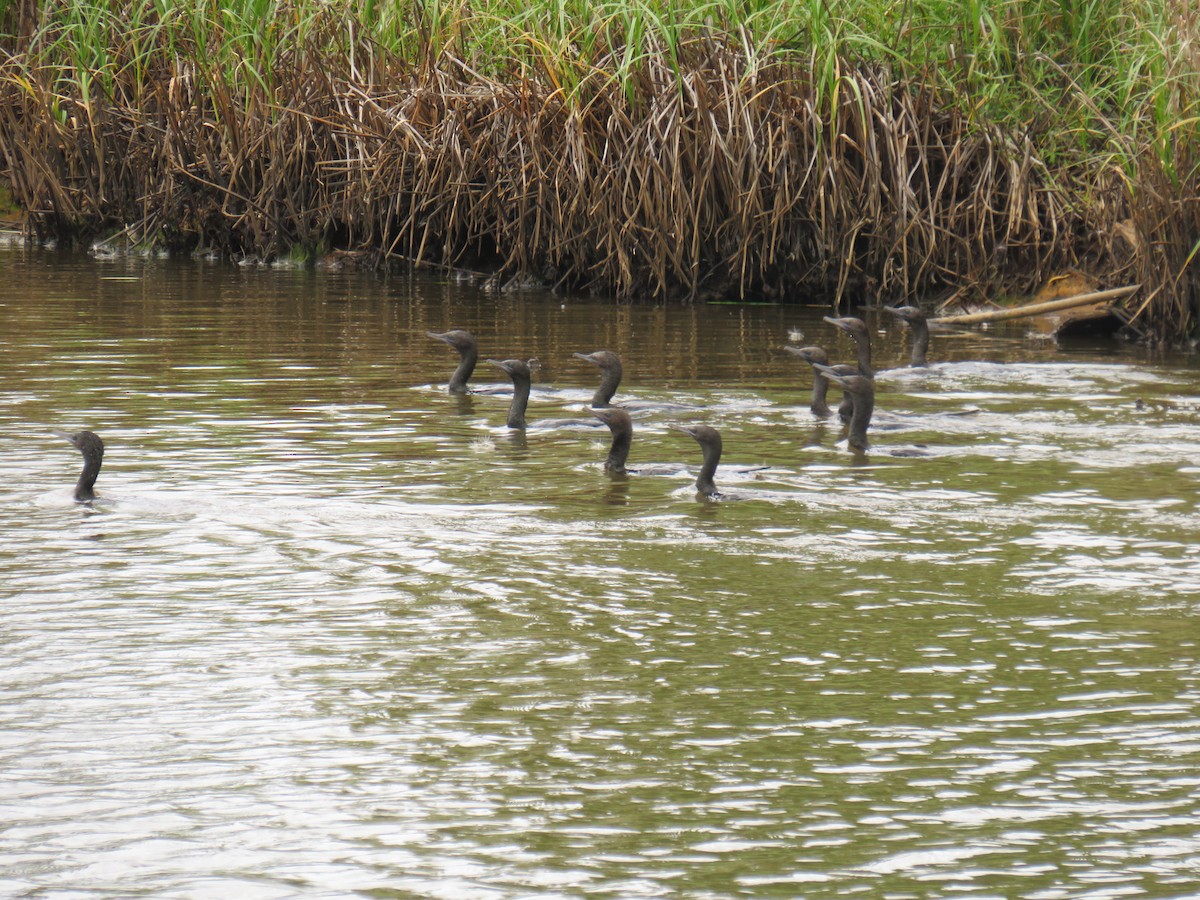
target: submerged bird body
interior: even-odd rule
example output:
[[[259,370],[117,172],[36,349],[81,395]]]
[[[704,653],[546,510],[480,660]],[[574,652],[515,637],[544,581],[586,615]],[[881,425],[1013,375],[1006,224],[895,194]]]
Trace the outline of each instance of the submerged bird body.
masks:
[[[874,410],[874,380],[859,373],[851,374],[839,373],[833,367],[818,366],[829,379],[843,388],[849,396],[853,396],[853,410],[849,425],[848,444],[853,449],[864,453],[868,447],[867,432]]]
[[[74,499],[78,502],[91,502],[95,497],[94,486],[101,468],[104,452],[104,442],[93,432],[85,430],[73,434],[56,430],[55,434],[67,440],[79,450],[84,460],[84,465],[75,488]]]
[[[717,498],[721,496],[714,483],[714,476],[720,460],[722,449],[722,442],[720,434],[716,429],[706,425],[680,426],[679,430],[694,438],[702,446],[703,462],[695,484],[697,492],[709,498]]]
[[[888,313],[902,320],[908,325],[912,335],[912,341],[910,367],[915,368],[928,367],[926,356],[930,340],[930,333],[926,313],[916,306],[903,306],[901,307],[883,307]]]

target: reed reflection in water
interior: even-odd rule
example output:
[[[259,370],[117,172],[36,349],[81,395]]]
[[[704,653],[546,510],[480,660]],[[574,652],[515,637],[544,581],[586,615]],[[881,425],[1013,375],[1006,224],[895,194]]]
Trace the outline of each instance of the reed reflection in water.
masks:
[[[807,413],[809,373],[779,348],[793,326],[843,360],[852,352],[812,311],[759,307],[637,308],[532,294],[496,296],[434,280],[238,270],[208,264],[89,260],[3,249],[0,415],[0,557],[5,571],[0,761],[4,769],[1,893],[186,896],[948,896],[1121,897],[1187,894],[1196,881],[1197,636],[1190,625],[1199,582],[1194,361],[1030,344],[1021,333],[935,337],[930,372],[884,371],[879,378],[880,425],[865,461],[845,452],[840,427]],[[723,505],[696,501],[690,476],[610,478],[599,469],[608,445],[605,430],[508,433],[504,397],[446,395],[454,355],[424,332],[469,327],[494,356],[542,360],[529,419],[582,415],[597,373],[570,355],[608,347],[626,359],[625,396],[700,405],[726,442],[718,484],[752,499]],[[637,418],[631,463],[699,462],[695,442],[669,427],[696,419],[689,411]],[[93,510],[70,500],[79,456],[49,428],[95,428],[108,448]],[[882,367],[906,360],[903,331],[872,320]],[[923,447],[922,458],[890,457],[900,447]]]

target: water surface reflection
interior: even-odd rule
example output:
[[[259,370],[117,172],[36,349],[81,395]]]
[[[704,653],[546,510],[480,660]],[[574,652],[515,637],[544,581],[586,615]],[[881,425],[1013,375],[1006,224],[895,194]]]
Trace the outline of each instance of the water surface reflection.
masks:
[[[1111,897],[1186,893],[1195,883],[1197,639],[1191,609],[1200,590],[1194,397],[1199,380],[1191,358],[1143,361],[1132,348],[1062,350],[1010,333],[935,339],[932,370],[881,375],[875,449],[865,461],[846,453],[841,428],[807,413],[809,376],[779,348],[791,327],[849,357],[812,311],[757,307],[640,308],[536,295],[495,296],[435,280],[229,269],[211,264],[82,260],[3,249],[0,415],[0,553],[5,573],[1,720],[3,893],[187,896],[883,896]],[[530,419],[580,414],[597,374],[570,354],[609,346],[626,357],[625,395],[700,405],[726,441],[718,484],[751,499],[722,505],[696,501],[689,476],[612,478],[601,471],[607,434],[570,430],[512,435],[503,426],[506,397],[449,397],[441,388],[455,360],[424,332],[458,326],[477,332],[489,355],[543,360]],[[48,428],[94,427],[109,447],[94,510],[70,502],[78,456]],[[631,463],[699,462],[695,442],[668,427],[695,413],[639,417]],[[902,331],[876,333],[884,366],[907,358]]]

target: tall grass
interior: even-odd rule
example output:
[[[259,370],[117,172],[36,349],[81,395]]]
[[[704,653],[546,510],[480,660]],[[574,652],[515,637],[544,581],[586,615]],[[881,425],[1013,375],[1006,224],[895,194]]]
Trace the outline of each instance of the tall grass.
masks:
[[[206,245],[269,256],[299,247],[354,246],[449,265],[475,265],[628,296],[825,295],[829,298],[1021,291],[1062,267],[1086,268],[1107,282],[1141,280],[1148,292],[1129,312],[1136,326],[1163,337],[1197,329],[1200,159],[1200,14],[1191,0],[274,0],[0,0],[0,152],[14,191],[40,233],[64,235],[121,227],[174,246]]]

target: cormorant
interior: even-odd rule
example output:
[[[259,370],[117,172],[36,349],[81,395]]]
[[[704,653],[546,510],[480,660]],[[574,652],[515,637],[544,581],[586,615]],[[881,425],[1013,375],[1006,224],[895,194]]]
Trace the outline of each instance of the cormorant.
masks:
[[[847,317],[837,318],[825,316],[823,321],[834,325],[851,336],[856,346],[858,373],[872,379],[875,374],[872,364],[872,359],[870,331],[866,325],[861,319],[854,317]]]
[[[74,498],[77,502],[91,502],[95,497],[94,486],[101,468],[104,452],[104,443],[95,433],[85,430],[73,434],[55,429],[53,433],[69,441],[80,451],[84,461],[84,465],[75,489]]]
[[[513,398],[511,402],[507,418],[507,426],[512,429],[526,429],[525,413],[528,403],[531,387],[531,373],[529,365],[524,361],[516,359],[511,359],[500,361],[488,358],[488,363],[501,369],[507,373],[513,382]]]
[[[885,311],[907,323],[912,333],[912,341],[910,367],[915,368],[928,367],[926,356],[930,340],[930,333],[925,312],[914,306],[902,306],[900,307],[884,307]]]
[[[701,445],[703,456],[703,463],[695,483],[697,492],[715,500],[721,496],[716,487],[713,478],[720,459],[722,448],[721,436],[717,430],[704,424],[693,426],[676,426],[679,430],[694,438]]]
[[[621,380],[623,371],[619,356],[611,350],[599,350],[589,354],[573,353],[573,357],[586,361],[598,367],[602,374],[601,383],[594,395],[590,404],[593,409],[609,407]],[[622,402],[616,405],[633,411],[656,409],[660,410],[691,409],[696,407],[667,402],[634,400]]]
[[[833,412],[828,405],[826,397],[829,383],[827,378],[815,368],[817,364],[829,365],[829,360],[825,351],[818,347],[796,347],[785,344],[784,349],[788,352],[810,364],[813,368],[813,389],[810,410],[816,416],[823,418],[830,416]],[[847,371],[852,371],[854,367],[846,366]]]
[[[872,349],[869,329],[861,319],[854,317],[837,318],[825,316],[822,320],[833,325],[849,334],[855,343],[857,358],[856,366],[851,370],[872,380],[875,374],[872,364]],[[850,422],[853,414],[854,395],[846,392],[838,409],[839,418],[844,422]],[[840,373],[847,373],[847,369],[837,367]]]
[[[456,349],[460,353],[461,361],[448,383],[448,392],[465,394],[472,392],[467,382],[473,373],[478,357],[477,342],[473,335],[464,330],[452,330],[444,333],[426,332],[429,337],[443,342]]]
[[[615,406],[602,409],[591,409],[592,414],[607,426],[612,434],[612,443],[604,464],[604,471],[615,474],[625,474],[627,471],[625,467],[632,441],[632,421],[628,412]]]
[[[589,354],[585,354],[577,352],[573,353],[573,357],[586,361],[598,367],[601,372],[601,383],[594,394],[590,406],[595,409],[601,409],[609,407],[621,380],[623,372],[621,361],[616,353],[608,350],[599,350]]]
[[[460,364],[452,376],[448,385],[448,392],[458,394],[479,394],[492,395],[509,393],[512,389],[504,384],[489,385],[481,387],[472,387],[467,384],[478,360],[477,340],[469,332],[462,330],[453,330],[445,333],[426,332],[428,336],[443,341],[459,351],[461,358]],[[537,358],[527,360],[527,365],[532,371],[541,368]]]
[[[536,359],[525,361],[514,359],[502,360],[487,359],[486,362],[499,368],[506,372],[513,381],[513,396],[507,418],[507,426],[512,429],[525,429],[529,427],[544,428],[591,428],[598,427],[600,423],[581,419],[550,419],[538,420],[531,426],[527,426],[525,415],[531,391],[531,372],[540,366]]]
[[[838,372],[834,368],[817,364],[817,368],[832,381],[842,387],[847,394],[853,397],[853,410],[849,425],[848,443],[851,448],[863,453],[868,449],[867,432],[874,411],[874,382],[872,378],[859,374],[845,374]]]

